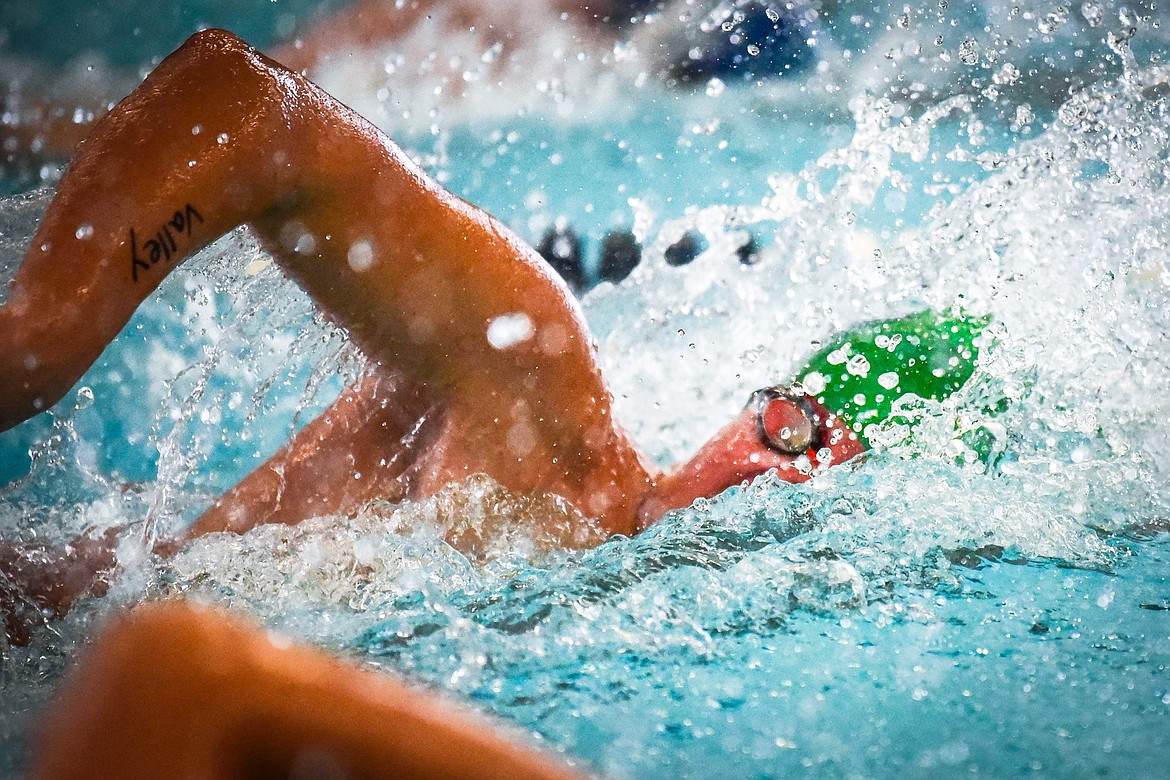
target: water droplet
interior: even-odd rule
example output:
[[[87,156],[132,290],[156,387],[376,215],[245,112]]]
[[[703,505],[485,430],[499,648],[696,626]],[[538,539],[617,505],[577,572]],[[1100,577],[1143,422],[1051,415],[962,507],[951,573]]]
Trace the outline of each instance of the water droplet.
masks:
[[[1034,120],[1035,116],[1030,106],[1026,104],[1022,104],[1016,108],[1014,119],[1014,124],[1021,128],[1031,124]]]
[[[1013,84],[1020,78],[1020,71],[1016,66],[1010,63],[1005,63],[993,76],[994,83],[1001,85],[1008,85]]]
[[[846,365],[847,372],[852,375],[864,378],[868,375],[870,368],[870,363],[864,355],[858,354],[850,358]]]
[[[958,51],[959,57],[962,62],[967,65],[976,65],[979,57],[978,52],[978,43],[973,39],[966,39],[960,43]]]
[[[823,392],[827,386],[827,381],[825,376],[819,372],[811,372],[805,376],[801,382],[806,392],[814,396],[816,396]]]
[[[93,226],[88,223],[84,223],[79,226],[75,232],[75,237],[79,240],[85,240],[89,239],[93,236],[94,232]]]
[[[1102,7],[1096,3],[1092,2],[1084,2],[1081,6],[1081,14],[1089,25],[1094,28],[1100,26],[1104,17],[1104,11]]]
[[[373,266],[375,259],[375,255],[371,243],[365,239],[354,243],[347,252],[347,261],[349,266],[355,271],[360,273],[368,270]]]
[[[1064,6],[1057,6],[1056,8],[1043,16],[1039,21],[1036,28],[1043,34],[1050,35],[1068,20],[1068,9]]]
[[[505,443],[511,453],[518,457],[522,457],[531,453],[536,447],[538,443],[538,436],[536,431],[528,420],[520,420],[510,427],[505,436]]]
[[[502,315],[491,320],[487,330],[487,340],[492,347],[498,350],[508,349],[531,338],[533,334],[533,325],[531,319],[523,312]]]
[[[300,254],[310,254],[315,250],[316,246],[315,238],[311,234],[306,232],[298,237],[294,245],[294,251]]]

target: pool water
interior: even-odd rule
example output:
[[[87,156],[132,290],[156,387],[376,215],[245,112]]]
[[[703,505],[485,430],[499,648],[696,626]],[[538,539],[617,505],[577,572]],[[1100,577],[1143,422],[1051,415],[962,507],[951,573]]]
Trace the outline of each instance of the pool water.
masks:
[[[360,359],[242,232],[227,237],[176,272],[57,410],[0,436],[0,529],[61,539],[82,529],[129,524],[122,550],[126,571],[112,592],[41,633],[31,647],[2,649],[4,770],[18,776],[26,723],[70,659],[108,611],[159,594],[181,594],[246,610],[282,631],[453,694],[528,729],[540,743],[613,777],[1162,776],[1170,756],[1170,482],[1170,305],[1166,255],[1170,240],[1170,73],[1162,63],[1164,17],[1138,6],[984,3],[907,12],[899,6],[821,6],[823,67],[795,79],[674,91],[614,72],[603,96],[553,111],[547,91],[519,97],[513,112],[446,105],[424,124],[386,109],[380,120],[441,180],[533,240],[562,217],[587,237],[590,261],[606,229],[629,225],[645,245],[645,262],[626,282],[596,287],[583,301],[623,422],[660,462],[684,456],[738,409],[754,388],[787,378],[830,335],[860,321],[955,305],[991,315],[990,342],[970,383],[946,404],[903,399],[868,456],[798,487],[763,478],[669,516],[640,536],[572,552],[524,531],[525,501],[479,481],[405,507],[373,504],[358,515],[199,540],[168,562],[142,557],[141,538],[178,527],[259,462],[360,370]],[[37,192],[0,201],[0,267],[10,274],[49,196]],[[709,249],[690,266],[668,267],[663,251],[688,229],[703,235]],[[474,555],[453,550],[444,535],[469,524],[493,529]],[[763,248],[759,264],[743,266],[734,251],[751,234]]]

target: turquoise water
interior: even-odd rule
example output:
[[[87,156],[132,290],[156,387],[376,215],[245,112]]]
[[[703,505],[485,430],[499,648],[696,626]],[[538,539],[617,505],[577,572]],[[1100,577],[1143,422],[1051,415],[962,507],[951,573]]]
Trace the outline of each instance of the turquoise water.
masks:
[[[4,0],[0,5],[4,51],[55,66],[62,66],[76,59],[90,57],[94,53],[115,64],[138,68],[165,57],[197,29],[214,26],[232,30],[258,46],[267,46],[306,27],[332,9],[346,5],[343,1],[293,0],[239,2],[235,0],[206,0],[196,3],[174,3],[161,8],[120,0],[99,4],[73,0],[49,2],[21,2],[17,0]]]
[[[668,517],[644,534],[580,552],[556,552],[524,532],[518,502],[485,485],[466,485],[425,503],[199,541],[168,563],[135,556],[145,529],[178,527],[268,454],[359,370],[360,361],[241,233],[227,238],[178,271],[56,411],[0,436],[0,529],[65,538],[81,529],[127,524],[124,576],[109,597],[90,603],[25,649],[3,648],[5,770],[18,776],[26,719],[107,611],[157,594],[183,594],[252,612],[273,627],[475,702],[611,777],[1162,776],[1170,756],[1170,585],[1167,581],[1170,344],[1168,75],[1160,64],[1162,16],[1110,4],[1002,7],[988,3],[903,13],[901,6],[824,7],[826,71],[778,83],[675,92],[583,65],[563,82],[605,84],[604,94],[560,114],[539,89],[484,108],[445,102],[421,125],[391,105],[379,118],[444,183],[532,238],[564,216],[596,245],[608,227],[631,224],[647,246],[644,266],[625,284],[598,288],[583,300],[623,421],[660,461],[683,456],[739,407],[752,389],[783,378],[827,335],[862,320],[957,303],[993,316],[995,341],[966,390],[948,404],[906,403],[874,437],[878,452],[798,488],[764,479]],[[48,196],[37,194],[0,201],[0,265],[10,274]],[[667,268],[662,251],[686,229],[702,232],[711,249],[690,267]],[[465,556],[442,541],[461,522],[492,526],[486,551]],[[733,250],[749,232],[763,245],[762,262],[743,268]],[[333,76],[327,87],[357,104],[369,81]],[[992,443],[991,467],[962,443],[972,430]],[[277,30],[267,8],[252,23]],[[110,54],[139,64],[155,54]]]

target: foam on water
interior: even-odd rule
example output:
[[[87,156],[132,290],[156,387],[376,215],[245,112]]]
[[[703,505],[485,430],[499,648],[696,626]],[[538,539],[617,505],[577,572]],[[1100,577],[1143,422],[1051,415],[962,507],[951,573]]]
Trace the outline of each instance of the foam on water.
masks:
[[[114,351],[84,380],[89,393],[4,440],[13,452],[33,442],[38,449],[30,474],[3,491],[0,529],[61,539],[86,527],[129,525],[122,551],[127,569],[109,598],[86,605],[26,649],[6,648],[2,667],[9,734],[106,610],[147,597],[180,594],[252,611],[272,626],[481,702],[614,777],[742,775],[963,772],[996,776],[1050,770],[1148,773],[1164,766],[1167,729],[1165,535],[1170,455],[1170,277],[1163,263],[1170,240],[1167,117],[1170,70],[1134,63],[1125,40],[1112,40],[1123,73],[1068,100],[1039,137],[1005,146],[948,143],[956,126],[978,127],[979,99],[962,96],[916,108],[884,99],[854,99],[852,137],[794,174],[762,170],[769,194],[758,202],[695,209],[678,218],[634,201],[631,220],[649,247],[645,264],[620,287],[602,286],[584,300],[621,418],[655,457],[667,463],[698,445],[760,386],[788,378],[811,347],[857,321],[958,305],[993,318],[976,375],[961,393],[941,405],[909,399],[873,438],[879,450],[798,487],[766,477],[670,515],[635,539],[615,538],[595,548],[571,511],[550,497],[515,497],[480,479],[403,508],[373,504],[355,518],[330,518],[198,540],[168,562],[141,555],[141,540],[189,519],[360,371],[360,363],[242,233],[230,236],[178,273]],[[874,204],[950,189],[920,226],[882,223]],[[4,201],[4,262],[26,242],[44,198]],[[666,266],[662,252],[688,228],[703,233],[711,249],[685,269]],[[734,255],[745,230],[766,237],[762,262],[745,268]],[[157,477],[109,456],[152,449],[159,450]],[[932,176],[952,163],[981,169],[974,183]],[[151,432],[147,441],[117,444],[120,432]],[[532,517],[551,518],[547,532],[525,533]]]

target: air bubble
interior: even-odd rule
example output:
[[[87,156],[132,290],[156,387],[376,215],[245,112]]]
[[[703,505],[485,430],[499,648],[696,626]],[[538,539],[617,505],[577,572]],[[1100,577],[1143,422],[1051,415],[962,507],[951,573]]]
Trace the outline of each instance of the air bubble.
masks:
[[[974,65],[978,63],[979,56],[978,51],[978,43],[973,39],[966,39],[959,44],[958,54],[961,61],[967,65]]]
[[[1084,2],[1081,6],[1081,14],[1090,27],[1099,27],[1103,22],[1105,13],[1101,5],[1094,2]]]
[[[88,408],[94,403],[95,397],[93,390],[87,386],[80,387],[76,394],[76,400],[75,409],[80,410]]]
[[[867,377],[870,369],[870,364],[867,358],[863,354],[858,354],[850,358],[846,365],[847,372],[851,375],[863,378]]]

